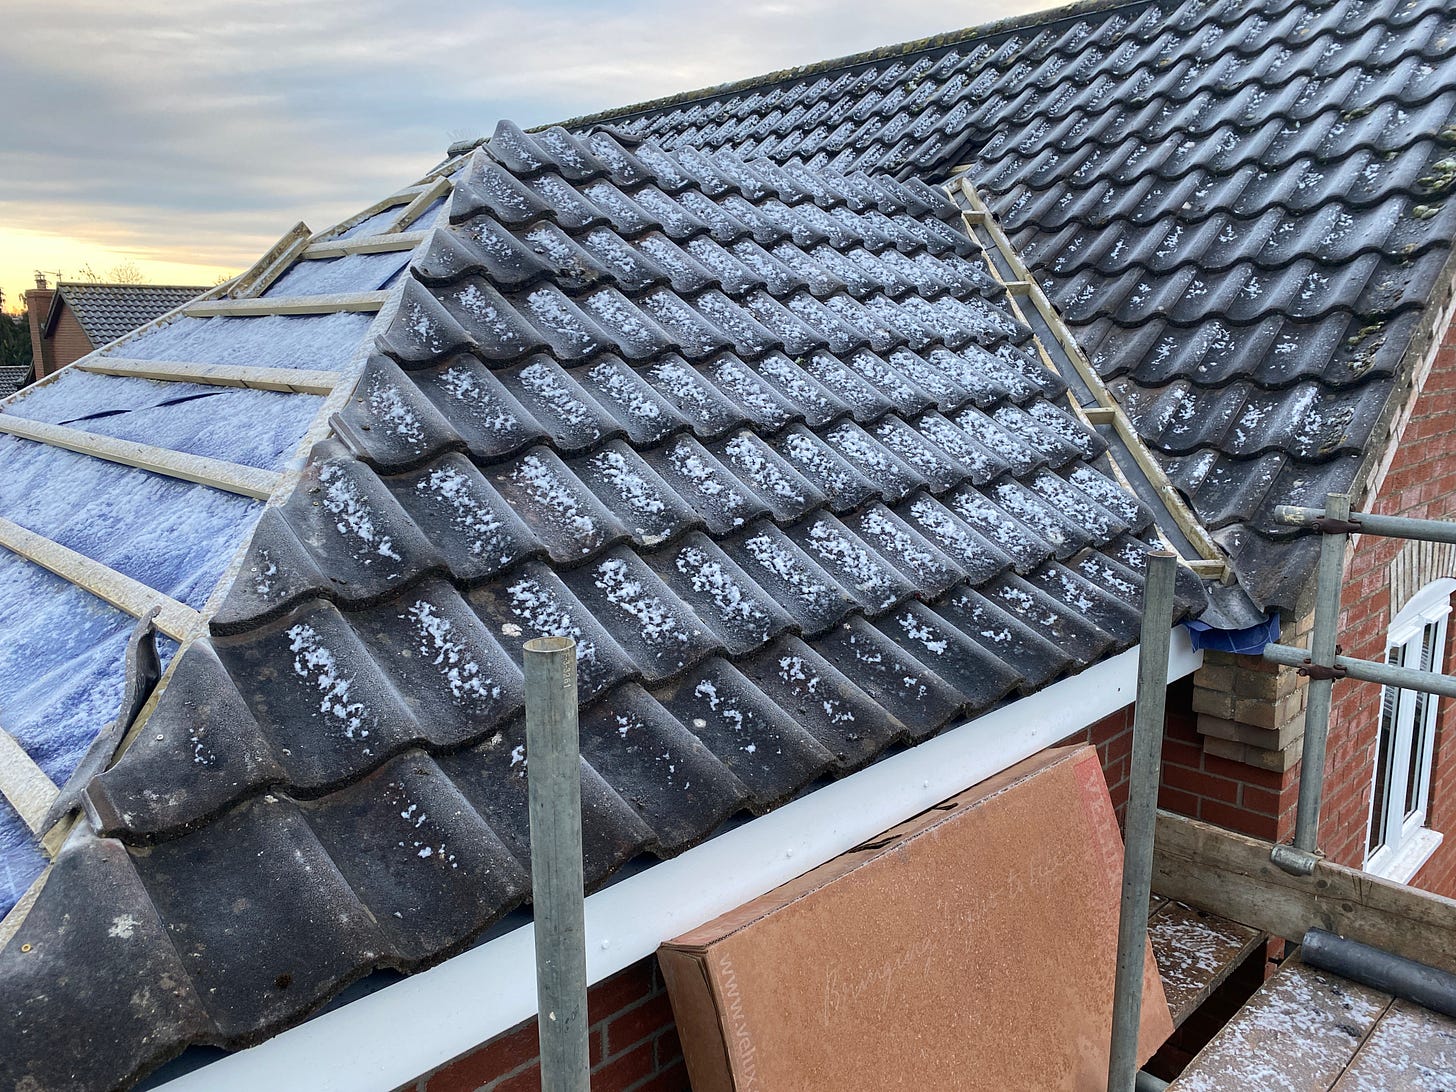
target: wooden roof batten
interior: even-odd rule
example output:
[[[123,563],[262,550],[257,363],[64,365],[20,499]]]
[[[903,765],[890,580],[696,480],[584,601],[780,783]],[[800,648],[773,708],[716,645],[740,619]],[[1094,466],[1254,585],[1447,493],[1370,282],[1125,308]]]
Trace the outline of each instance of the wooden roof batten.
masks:
[[[104,564],[0,516],[0,546],[100,598],[135,618],[142,618],[155,608],[160,609],[155,624],[159,631],[181,642],[200,632],[203,626],[203,615],[195,609]]]
[[[275,472],[165,448],[91,433],[71,427],[30,420],[9,414],[0,414],[0,432],[102,459],[265,501],[270,497],[280,476]]]
[[[327,394],[342,381],[340,374],[329,371],[272,367],[241,366],[196,362],[146,360],[122,357],[94,356],[75,363],[78,369],[99,374],[133,377],[157,380],[309,394]]]
[[[285,297],[203,300],[187,306],[182,313],[190,317],[257,317],[274,315],[291,316],[316,315],[343,312],[374,312],[379,310],[388,296],[388,292],[383,290],[332,294],[289,296]]]

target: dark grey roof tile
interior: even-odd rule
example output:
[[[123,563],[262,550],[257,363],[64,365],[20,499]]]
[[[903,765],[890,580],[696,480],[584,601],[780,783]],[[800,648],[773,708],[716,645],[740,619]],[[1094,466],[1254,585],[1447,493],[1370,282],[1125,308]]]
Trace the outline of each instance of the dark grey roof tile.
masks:
[[[888,415],[869,430],[879,442],[925,478],[932,492],[939,494],[966,479],[970,473],[969,468],[895,415]]]
[[[691,846],[747,804],[751,794],[738,778],[687,728],[640,687],[630,683],[615,691],[610,705],[601,702],[584,716],[581,726],[582,754],[653,833],[656,850],[667,855]]]
[[[551,344],[534,325],[530,322],[487,281],[479,277],[468,277],[454,283],[449,290],[440,294],[440,306],[446,315],[428,314],[422,304],[417,310],[410,300],[400,310],[406,329],[430,352],[416,351],[411,359],[403,334],[397,342],[391,336],[402,322],[398,318],[382,345],[385,350],[407,365],[432,363],[461,348],[466,348],[488,362],[509,362],[529,353],[549,349]],[[470,334],[463,338],[454,331],[470,326]]]
[[[788,536],[826,572],[833,577],[841,589],[849,595],[863,612],[870,616],[879,615],[903,601],[921,593],[921,589],[894,566],[874,547],[828,513],[820,513],[799,523],[787,531]]]
[[[703,524],[701,518],[628,444],[615,441],[573,462],[572,471],[619,520],[639,546],[655,547]]]
[[[824,434],[823,438],[845,461],[870,482],[887,502],[893,503],[928,484],[924,476],[876,440],[853,421],[845,421],[835,426]]]
[[[426,529],[440,551],[451,575],[462,584],[473,584],[512,567],[529,557],[545,553],[545,549],[505,499],[491,486],[471,462],[457,454],[449,454],[414,472],[383,479],[395,498],[416,525]]]
[[[694,532],[670,548],[652,552],[644,558],[676,595],[712,632],[715,638],[734,659],[748,654],[794,625],[795,621],[776,599],[760,587],[706,535]]]
[[[450,583],[432,578],[390,603],[351,615],[350,622],[377,667],[381,669],[419,725],[424,738],[437,749],[448,749],[477,738],[520,710],[524,699],[524,683],[519,669]]]
[[[327,790],[359,776],[409,744],[427,737],[348,621],[333,605],[315,599],[273,626],[245,637],[218,638],[216,651],[291,783],[311,791]]]
[[[776,387],[764,381],[740,360],[731,354],[724,354],[704,367],[717,389],[733,399],[748,421],[767,433],[777,432],[792,421],[804,418],[805,411]]]
[[[169,835],[203,822],[222,811],[234,799],[285,779],[285,772],[207,641],[197,641],[182,654],[143,732],[86,791],[101,822],[101,833],[125,830],[148,836]]]
[[[1052,561],[1028,576],[1027,581],[1057,602],[1067,611],[1112,637],[1117,647],[1128,647],[1138,642],[1142,618],[1140,605],[1129,605],[1117,597],[1104,591],[1083,573]]]
[[[334,425],[337,434],[353,453],[377,469],[387,470],[408,468],[452,448],[463,448],[464,444],[448,422],[416,385],[387,357],[375,354],[366,364],[351,398]]]
[[[434,546],[403,510],[378,477],[333,441],[318,445],[295,490],[282,509],[295,538],[310,554],[326,582],[323,590],[340,601],[361,605],[377,601],[445,563]]]
[[[972,583],[979,584],[1017,563],[1014,555],[1029,551],[1035,556],[1045,556],[1052,551],[1027,530],[1016,535],[1008,530],[1001,535],[1016,554],[1011,553],[997,545],[957,511],[953,511],[940,501],[926,494],[921,494],[894,509],[894,513],[941,551],[966,573]],[[1001,525],[1002,519],[994,519],[994,510],[973,490],[961,490],[970,503],[960,505],[973,516],[983,516],[982,522],[991,521],[994,528]]]
[[[793,361],[781,353],[771,353],[753,364],[754,371],[771,385],[796,411],[810,428],[821,428],[850,412],[850,407],[835,390],[811,373],[809,360],[803,356]]]
[[[1021,622],[1030,630],[1079,662],[1085,664],[1095,663],[1114,645],[1114,637],[1062,604],[1042,589],[1013,574],[1006,574],[998,580],[984,587],[981,592],[987,600]]]
[[[772,523],[760,520],[739,534],[720,542],[721,548],[756,584],[770,595],[788,612],[802,632],[813,635],[825,631],[858,606],[856,601],[822,568]]]
[[[479,744],[438,758],[438,765],[524,870],[530,872],[530,843],[526,777],[527,755],[524,721],[518,720],[508,723]],[[598,886],[611,872],[655,843],[653,831],[584,758],[580,761],[584,882],[589,889]]]
[[[784,800],[836,762],[836,756],[733,666],[720,658],[711,658],[694,670],[654,692],[654,697],[691,731],[752,794],[748,806],[759,813]]]
[[[825,503],[827,496],[753,432],[744,430],[711,445],[708,450],[743,483],[745,493],[762,503],[776,521],[786,523],[799,519],[808,511]]]
[[[852,677],[856,686],[899,723],[908,739],[918,741],[950,725],[961,710],[965,699],[961,693],[865,619],[852,616],[821,639],[817,645],[824,657]]]
[[[422,366],[439,360],[454,352],[471,347],[474,340],[455,319],[441,302],[419,282],[410,277],[406,282],[398,313],[378,342],[379,349],[407,366]]]
[[[690,422],[695,433],[702,438],[710,438],[747,423],[748,419],[743,411],[698,370],[679,357],[668,355],[646,369],[644,375],[662,397]]]
[[[848,511],[879,495],[879,487],[814,432],[800,426],[793,426],[775,440],[775,448],[794,469],[817,489],[834,511]]]
[[[238,575],[209,624],[214,633],[235,632],[280,616],[304,598],[321,593],[330,587],[330,583],[317,567],[280,509],[264,509],[256,525]]]
[[[881,503],[863,506],[849,521],[849,525],[887,561],[899,569],[923,598],[933,600],[954,584],[966,579],[967,575],[948,555]]]
[[[449,220],[453,225],[480,215],[488,215],[501,224],[515,226],[546,218],[550,213],[550,206],[526,185],[481,148],[472,153],[463,177],[457,176],[454,182],[449,205]]]
[[[657,391],[639,371],[615,356],[604,355],[590,365],[576,370],[573,374],[575,379],[591,396],[594,402],[613,416],[629,442],[644,447],[656,445],[675,433],[692,427],[689,420],[680,413],[669,400]]]
[[[547,438],[548,434],[493,373],[472,356],[460,354],[427,371],[412,373],[417,384],[465,443],[469,453],[480,462],[491,463]]]
[[[728,533],[769,512],[768,506],[747,490],[743,484],[699,443],[690,436],[679,436],[662,447],[643,454],[646,461],[704,520],[710,533],[716,536]]]
[[[18,1088],[107,1087],[132,1080],[192,1041],[216,1040],[218,1034],[202,1003],[188,965],[175,949],[154,905],[154,899],[120,842],[96,838],[82,828],[71,835],[57,856],[45,886],[52,895],[37,902],[0,955],[0,979],[24,1001],[7,1009],[5,1075]],[[59,937],[86,954],[57,975],[53,960]],[[84,1033],[76,1025],[77,1012],[106,1014]],[[83,1049],[68,1048],[80,1036],[85,1040]]]
[[[956,689],[969,708],[984,709],[1000,700],[1022,683],[1021,667],[1013,667],[972,640],[953,623],[923,604],[910,603],[877,622],[877,628],[912,656]]]
[[[387,953],[388,944],[371,915],[344,880],[294,804],[280,797],[258,797],[187,837],[161,843],[134,858],[134,866],[167,929],[168,936],[222,1041],[235,1045],[250,1043],[312,1008]]]
[[[876,419],[891,409],[893,404],[889,398],[859,373],[851,369],[833,354],[821,351],[809,355],[801,365],[825,390],[830,391],[849,408],[855,419],[862,423]],[[768,371],[766,363],[759,366],[761,371]]]
[[[617,637],[617,643],[627,652],[640,676],[650,684],[672,677],[706,657],[722,650],[714,635],[631,550],[617,549],[589,564],[565,574],[564,580],[596,622]]]
[[[890,712],[878,705],[856,685],[800,639],[786,636],[739,667],[745,676],[754,681],[766,697],[811,732],[815,739],[835,756],[834,772],[845,773],[860,767],[905,735],[905,728]]]
[[[1071,669],[1075,662],[1075,656],[1051,637],[1044,627],[1034,626],[971,588],[959,588],[937,605],[937,613],[951,622],[986,655],[993,656],[1007,664],[1014,664],[1020,676],[1018,686],[1025,692],[1034,691]]]
[[[554,448],[564,454],[588,450],[621,431],[615,418],[603,410],[569,373],[547,356],[535,356],[518,365],[498,371],[494,374],[514,397],[546,431]]]
[[[555,635],[571,637],[576,643],[579,697],[586,704],[611,687],[631,677],[638,669],[620,645],[553,571],[534,561],[506,580],[480,586],[467,593],[466,600],[498,641],[516,660],[522,656],[521,646],[529,635]]]
[[[506,463],[498,464],[487,471],[489,481],[547,550],[553,561],[570,565],[600,551],[614,542],[630,536],[627,527],[548,449],[537,447]]]
[[[667,284],[672,280],[669,272],[650,258],[643,250],[631,245],[609,228],[597,228],[571,241],[586,252],[594,264],[606,269],[621,290],[630,293],[636,293],[653,286]]]
[[[390,963],[406,970],[460,949],[509,908],[528,898],[530,887],[526,871],[428,754],[411,750],[360,781],[324,799],[299,805],[313,834],[358,899],[367,908],[387,944]]]

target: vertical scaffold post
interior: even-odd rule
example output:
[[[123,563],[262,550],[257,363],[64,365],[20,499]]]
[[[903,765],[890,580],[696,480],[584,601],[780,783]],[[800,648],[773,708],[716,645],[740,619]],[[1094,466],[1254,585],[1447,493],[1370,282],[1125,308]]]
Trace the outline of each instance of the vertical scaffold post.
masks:
[[[1149,555],[1144,589],[1132,755],[1124,838],[1125,844],[1108,1083],[1109,1092],[1133,1092],[1138,1070],[1138,1048],[1152,867],[1177,560],[1171,551],[1158,551]]]
[[[1296,850],[1312,855],[1317,848],[1340,609],[1341,588],[1348,533],[1338,528],[1349,523],[1350,500],[1347,494],[1329,494],[1326,499],[1325,518],[1327,522],[1322,540],[1317,573],[1315,610],[1310,645],[1310,665],[1306,670],[1310,677],[1307,697],[1294,844]]]
[[[561,637],[542,637],[527,641],[524,648],[526,734],[535,949],[537,972],[540,1069],[543,1092],[589,1092],[589,1047],[587,1018],[583,872],[576,657],[574,640]]]

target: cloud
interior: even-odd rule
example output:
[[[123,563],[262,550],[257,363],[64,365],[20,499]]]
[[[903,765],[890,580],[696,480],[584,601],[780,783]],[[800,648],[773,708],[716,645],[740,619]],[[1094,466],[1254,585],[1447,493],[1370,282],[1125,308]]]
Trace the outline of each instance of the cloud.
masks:
[[[953,10],[925,0],[886,4],[879,0],[771,2],[702,6],[664,0],[444,2],[412,10],[381,0],[281,0],[114,3],[108,0],[9,0],[0,45],[0,122],[0,224],[143,257],[238,268],[300,218],[321,229],[414,179],[438,161],[453,138],[488,133],[499,118],[538,124],[948,30],[948,17],[971,24],[1046,5],[1045,0],[973,0]],[[0,285],[25,276],[0,257]]]

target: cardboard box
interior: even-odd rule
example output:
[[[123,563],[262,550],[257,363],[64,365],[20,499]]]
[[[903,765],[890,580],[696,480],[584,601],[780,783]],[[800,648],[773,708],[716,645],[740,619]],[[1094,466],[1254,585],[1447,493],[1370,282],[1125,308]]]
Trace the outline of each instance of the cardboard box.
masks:
[[[1085,746],[1044,752],[843,856],[663,946],[659,951],[694,1092],[795,1092],[909,1089],[921,1092],[1106,1089],[1122,858],[1121,841],[1096,751]],[[1146,1060],[1173,1030],[1150,947],[1146,956],[1139,1060]]]

